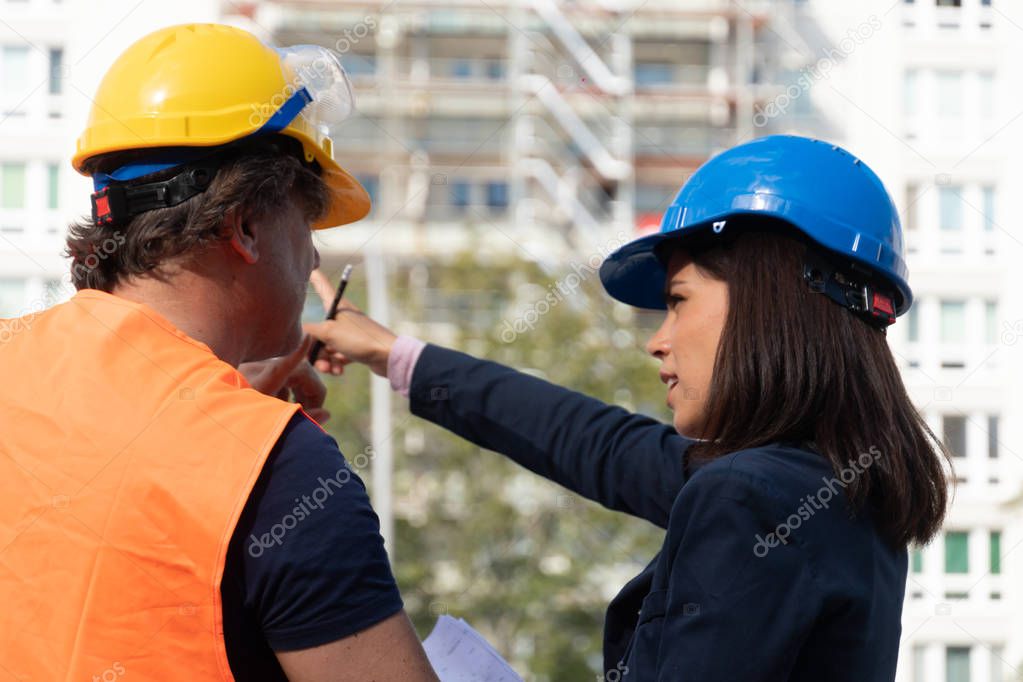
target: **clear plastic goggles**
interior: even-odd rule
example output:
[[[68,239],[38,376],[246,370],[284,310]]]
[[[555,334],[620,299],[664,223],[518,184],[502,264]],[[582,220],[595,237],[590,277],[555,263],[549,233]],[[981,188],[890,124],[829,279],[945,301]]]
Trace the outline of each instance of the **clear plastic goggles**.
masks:
[[[355,100],[351,83],[336,53],[319,45],[299,45],[275,49],[280,58],[286,81],[297,91],[304,88],[311,99],[297,114],[322,135],[331,136],[337,126],[349,117],[355,109]]]

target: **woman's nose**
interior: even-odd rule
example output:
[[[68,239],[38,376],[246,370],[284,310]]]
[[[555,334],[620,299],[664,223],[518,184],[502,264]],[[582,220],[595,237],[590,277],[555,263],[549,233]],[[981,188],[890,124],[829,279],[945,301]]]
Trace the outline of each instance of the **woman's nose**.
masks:
[[[670,342],[667,330],[667,314],[659,329],[650,337],[646,344],[646,351],[654,357],[660,359],[670,351]]]

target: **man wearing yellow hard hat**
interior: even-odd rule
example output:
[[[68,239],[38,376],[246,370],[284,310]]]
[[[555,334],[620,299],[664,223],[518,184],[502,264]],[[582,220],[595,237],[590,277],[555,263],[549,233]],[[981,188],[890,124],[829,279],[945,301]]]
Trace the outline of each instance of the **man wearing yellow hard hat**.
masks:
[[[354,222],[369,211],[368,194],[334,159],[327,128],[351,109],[351,90],[335,56],[316,47],[275,50],[242,30],[220,25],[186,25],[159,30],[127,48],[104,77],[73,160],[74,168],[93,178],[92,217],[72,225],[67,242],[76,294],[70,301],[33,316],[0,350],[0,405],[5,431],[0,447],[0,602],[0,669],[13,679],[268,680],[436,680],[402,604],[364,486],[311,415],[323,419],[323,387],[307,363],[300,322],[308,277],[319,261],[309,231]],[[255,361],[246,376],[237,367]]]

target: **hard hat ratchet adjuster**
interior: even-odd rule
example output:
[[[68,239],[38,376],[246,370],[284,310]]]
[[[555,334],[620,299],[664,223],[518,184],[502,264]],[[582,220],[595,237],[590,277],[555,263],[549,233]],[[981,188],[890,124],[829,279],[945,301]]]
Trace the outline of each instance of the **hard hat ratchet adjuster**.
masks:
[[[844,272],[834,267],[826,259],[809,257],[804,265],[803,277],[812,292],[824,294],[840,305],[848,309],[882,331],[895,322],[895,303],[892,297],[869,283],[869,277],[852,279]],[[851,266],[853,273],[861,269]]]

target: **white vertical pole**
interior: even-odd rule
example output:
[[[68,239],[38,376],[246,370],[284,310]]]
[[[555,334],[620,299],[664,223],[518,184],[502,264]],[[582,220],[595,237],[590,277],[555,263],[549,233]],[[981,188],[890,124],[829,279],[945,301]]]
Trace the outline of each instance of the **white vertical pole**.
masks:
[[[373,374],[371,378],[371,412],[372,482],[373,506],[380,519],[381,533],[392,562],[395,554],[393,527],[392,482],[393,459],[392,438],[391,391],[388,379]],[[385,261],[378,245],[371,241],[366,251],[366,268],[368,284],[368,301],[369,315],[385,327],[389,324],[386,267]]]

